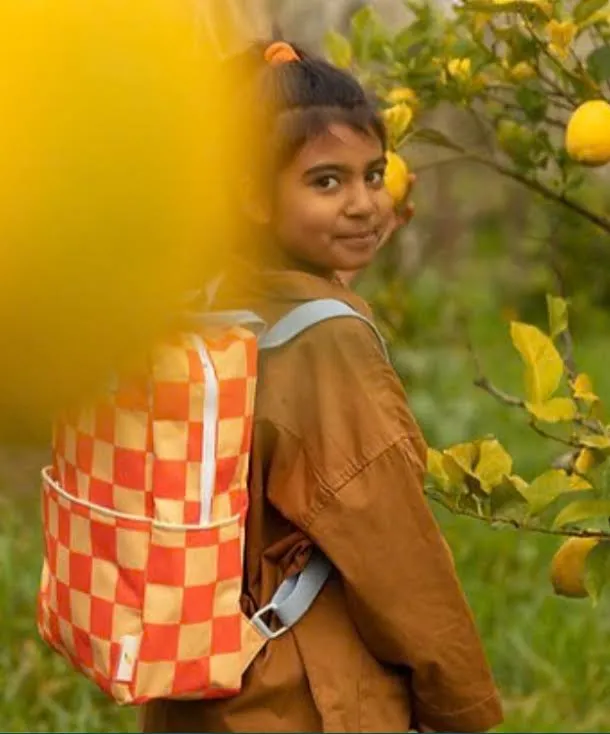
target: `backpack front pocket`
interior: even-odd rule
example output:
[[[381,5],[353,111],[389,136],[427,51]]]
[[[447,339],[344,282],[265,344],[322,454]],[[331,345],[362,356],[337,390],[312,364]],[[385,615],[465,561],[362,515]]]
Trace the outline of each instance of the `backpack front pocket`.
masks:
[[[244,663],[244,639],[250,625],[240,611],[243,553],[244,513],[210,526],[160,524],[149,519],[118,513],[71,496],[55,480],[49,470],[43,471],[44,559],[38,616],[40,633],[44,639],[120,703],[142,703],[156,697],[199,698],[235,695],[240,689]]]

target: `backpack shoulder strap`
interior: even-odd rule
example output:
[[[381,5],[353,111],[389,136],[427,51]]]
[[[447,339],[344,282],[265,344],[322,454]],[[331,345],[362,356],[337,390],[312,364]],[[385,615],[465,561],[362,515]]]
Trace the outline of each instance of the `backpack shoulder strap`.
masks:
[[[377,327],[368,319],[344,302],[334,299],[317,299],[305,303],[295,308],[287,314],[272,327],[261,335],[259,339],[259,350],[268,350],[278,348],[290,342],[302,333],[315,325],[335,318],[346,317],[356,318],[366,324],[373,330],[381,345],[385,357],[389,360],[386,344]]]

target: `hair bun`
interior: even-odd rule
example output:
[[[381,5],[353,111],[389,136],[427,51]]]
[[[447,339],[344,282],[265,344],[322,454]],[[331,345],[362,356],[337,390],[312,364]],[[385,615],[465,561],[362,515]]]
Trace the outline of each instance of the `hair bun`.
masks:
[[[287,63],[300,61],[300,57],[294,48],[289,43],[283,42],[274,42],[267,47],[264,54],[265,61],[271,65],[275,66]]]

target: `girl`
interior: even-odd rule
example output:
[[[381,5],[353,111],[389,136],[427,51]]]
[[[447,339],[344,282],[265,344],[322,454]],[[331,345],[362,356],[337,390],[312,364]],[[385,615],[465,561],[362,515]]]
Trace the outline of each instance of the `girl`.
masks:
[[[283,578],[303,568],[313,546],[321,548],[336,569],[305,617],[289,632],[270,642],[247,671],[242,694],[224,701],[156,702],[145,710],[145,731],[190,732],[378,732],[434,731],[479,732],[499,724],[502,718],[499,700],[470,613],[445,544],[422,491],[427,447],[407,407],[404,393],[372,330],[358,319],[340,318],[314,326],[287,346],[263,356],[256,411],[250,485],[251,503],[247,530],[244,608],[249,615],[268,602]],[[302,302],[320,298],[340,299],[370,318],[368,307],[342,284],[337,272],[353,274],[368,264],[392,225],[392,205],[383,184],[385,139],[383,126],[359,84],[349,74],[277,42],[266,49],[264,66],[254,87],[266,136],[246,195],[248,212],[262,234],[259,245],[248,243],[248,260],[257,264],[257,277],[245,266],[216,297],[221,307],[248,308],[262,315],[271,324]]]

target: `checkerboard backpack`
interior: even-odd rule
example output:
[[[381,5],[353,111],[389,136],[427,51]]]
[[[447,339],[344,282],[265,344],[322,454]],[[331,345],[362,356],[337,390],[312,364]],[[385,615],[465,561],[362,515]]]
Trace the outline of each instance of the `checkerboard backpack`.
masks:
[[[97,403],[61,415],[54,425],[53,464],[43,470],[44,561],[38,607],[38,626],[43,639],[118,702],[138,704],[157,698],[218,698],[239,694],[243,672],[268,640],[285,632],[308,611],[330,572],[330,562],[316,551],[302,573],[286,580],[269,603],[249,619],[240,611],[245,524],[248,507],[248,471],[259,351],[280,348],[306,329],[331,317],[362,317],[340,301],[320,300],[300,305],[268,331],[254,314],[235,312],[196,317],[193,329],[161,344],[152,352],[148,374],[139,379],[123,379]]]

